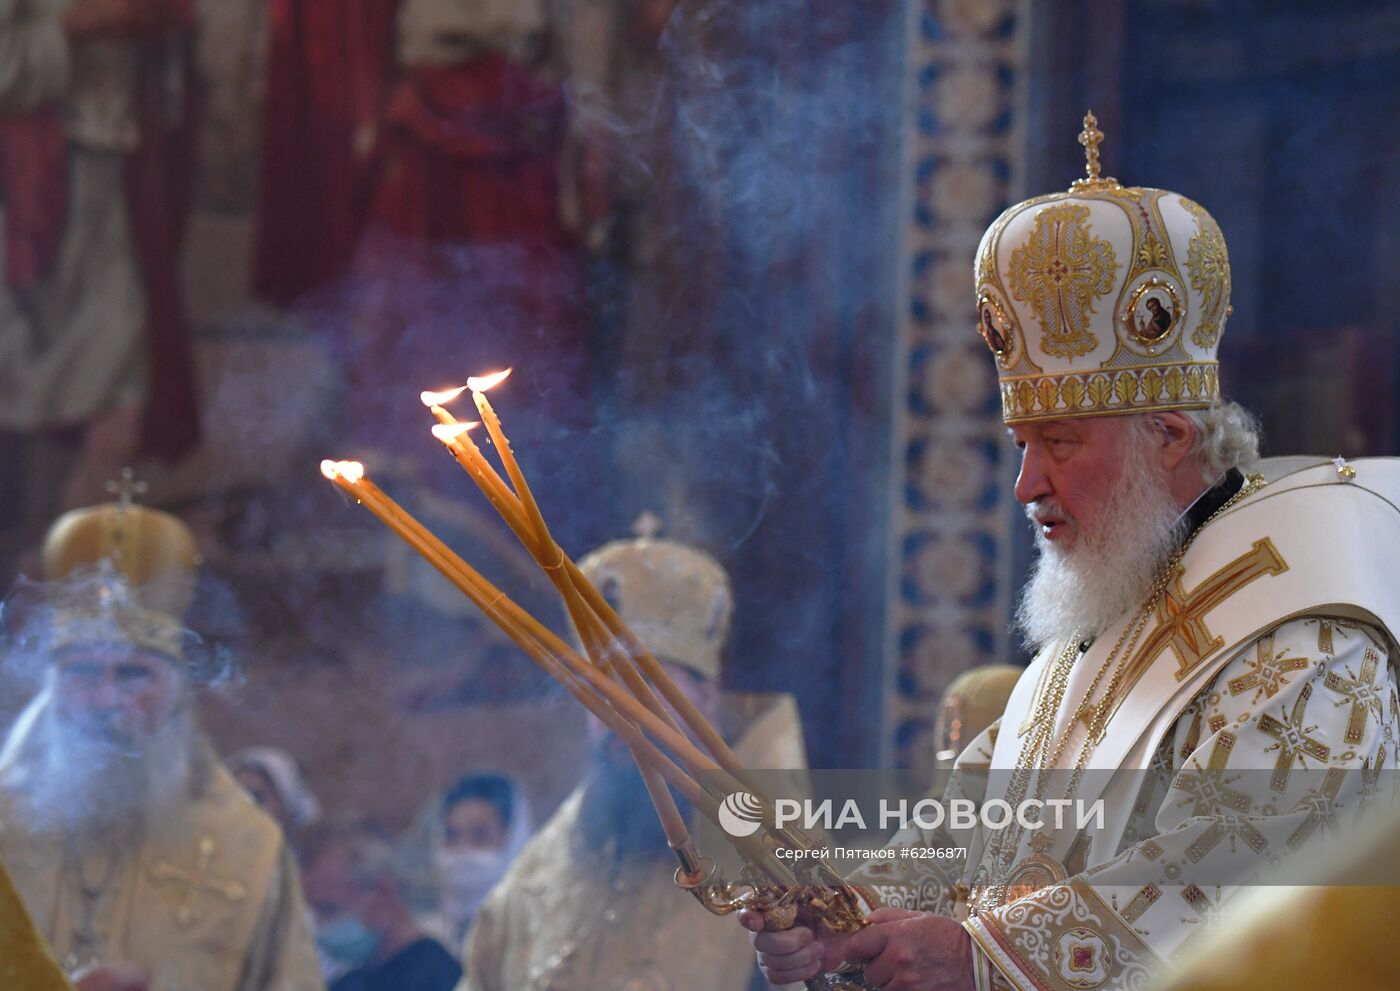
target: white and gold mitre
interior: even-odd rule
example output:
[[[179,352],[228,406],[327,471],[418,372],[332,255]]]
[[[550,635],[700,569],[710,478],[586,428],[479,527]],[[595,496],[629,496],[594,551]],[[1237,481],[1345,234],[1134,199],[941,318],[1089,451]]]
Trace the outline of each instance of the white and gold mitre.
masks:
[[[1166,190],[1123,186],[1116,179],[1099,177],[1098,145],[1103,136],[1089,112],[1079,139],[1087,151],[1087,177],[1074,182],[1068,191],[1032,198],[1005,210],[984,234],[977,253],[976,274],[979,330],[996,357],[1004,419],[1008,424],[1071,417],[1204,407],[1220,401],[1217,350],[1229,311],[1230,273],[1225,241],[1214,219],[1197,203]]]
[[[56,591],[54,649],[95,642],[124,641],[180,660],[185,632],[180,619],[189,605],[199,557],[194,537],[182,521],[168,513],[123,501],[72,510],[53,523],[43,545],[45,579],[68,586]]]
[[[718,680],[721,669],[721,656],[728,634],[734,605],[727,571],[711,556],[689,545],[645,535],[637,539],[612,542],[592,552],[581,561],[579,567],[655,657],[677,663],[705,677]]]

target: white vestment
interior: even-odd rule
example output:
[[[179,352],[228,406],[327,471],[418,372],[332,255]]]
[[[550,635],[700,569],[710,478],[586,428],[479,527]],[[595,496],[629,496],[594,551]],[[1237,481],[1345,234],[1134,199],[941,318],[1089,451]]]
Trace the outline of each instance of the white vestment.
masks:
[[[936,911],[962,919],[974,939],[978,986],[1058,991],[1143,987],[1149,976],[1227,913],[1241,881],[1256,881],[1349,828],[1376,796],[1380,772],[1397,767],[1396,631],[1400,631],[1400,460],[1355,461],[1356,478],[1348,482],[1330,462],[1292,472],[1241,499],[1199,530],[1135,644],[1115,659],[1113,650],[1134,617],[1124,617],[1074,660],[1050,738],[1067,740],[1051,775],[1013,774],[1053,667],[1067,645],[1052,645],[1034,660],[1014,690],[1002,719],[963,751],[947,795],[975,800],[1062,797],[1070,770],[1087,754],[1073,797],[1103,801],[1103,822],[1051,831],[990,829],[982,822],[967,830],[905,831],[896,845],[964,846],[967,861],[918,860],[867,864],[855,878],[886,904]],[[1100,671],[1120,669],[1104,737],[1085,751],[1085,721],[1069,725]],[[1091,700],[1102,699],[1112,677],[1101,677]]]

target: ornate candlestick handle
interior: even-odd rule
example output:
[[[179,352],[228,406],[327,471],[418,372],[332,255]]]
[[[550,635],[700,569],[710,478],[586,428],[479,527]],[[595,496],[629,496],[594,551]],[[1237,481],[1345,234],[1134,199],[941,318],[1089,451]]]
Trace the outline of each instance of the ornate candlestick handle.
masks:
[[[688,891],[712,914],[724,916],[745,909],[761,912],[767,929],[777,931],[791,929],[796,922],[800,910],[804,907],[830,928],[839,932],[854,932],[866,925],[853,889],[822,886],[782,887],[762,885],[749,881],[725,882],[713,862],[697,855],[692,849],[675,851],[682,864],[676,871],[675,884]],[[822,975],[804,982],[809,991],[872,991],[864,982],[863,967],[847,966],[834,973]]]

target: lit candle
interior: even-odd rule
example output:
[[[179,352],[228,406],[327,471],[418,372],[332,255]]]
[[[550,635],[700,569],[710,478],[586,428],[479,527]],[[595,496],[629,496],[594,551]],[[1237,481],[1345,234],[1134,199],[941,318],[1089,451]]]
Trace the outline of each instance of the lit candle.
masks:
[[[444,444],[473,479],[497,511],[550,578],[564,599],[567,610],[591,659],[606,670],[612,670],[610,657],[621,652],[621,644],[615,652],[605,643],[614,639],[586,605],[578,590],[555,562],[563,560],[563,553],[546,530],[541,541],[522,517],[519,501],[490,466],[469,433],[478,422],[460,423],[438,404],[431,409],[440,422],[431,429],[434,437]],[[647,685],[639,677],[627,679],[634,692],[651,693]],[[670,715],[658,704],[652,707],[646,696],[638,696],[658,713],[670,721]]]
[[[465,386],[439,391],[422,391],[420,399],[440,422],[433,429],[434,436],[447,446],[559,590],[582,638],[587,638],[579,618],[581,613],[593,611],[604,629],[608,645],[605,656],[620,656],[625,660],[618,666],[630,690],[651,709],[675,725],[669,711],[659,704],[647,677],[706,748],[724,768],[742,775],[743,767],[737,756],[606,601],[553,540],[511,451],[497,415],[484,393],[509,377],[509,369],[494,375],[470,378]],[[470,389],[480,414],[499,451],[517,492],[511,492],[469,435],[473,425],[460,424],[443,406]],[[612,666],[589,650],[591,658],[607,667]],[[634,666],[640,666],[646,678],[637,673]]]
[[[673,728],[583,660],[539,622],[447,548],[418,521],[366,477],[361,463],[325,461],[320,465],[323,474],[363,505],[440,571],[550,674],[609,726],[617,730],[619,718],[647,728],[697,774],[719,768]],[[691,778],[677,778],[678,768],[655,761],[654,745],[625,730],[618,733],[631,746],[671,846],[678,847],[688,842],[688,830],[662,778],[670,779],[702,809],[710,799]]]
[[[511,374],[511,368],[501,372],[486,376],[468,378],[467,384],[484,425],[497,449],[503,465],[524,511],[531,530],[543,548],[550,540],[547,528],[539,508],[503,431],[500,419],[486,395],[486,391],[500,384]],[[558,567],[560,563],[557,559],[544,567]]]
[[[613,670],[612,658],[628,659],[626,649],[585,603],[572,572],[566,574],[559,566],[566,558],[545,527],[542,542],[523,517],[523,510],[518,499],[491,466],[470,435],[478,421],[459,422],[437,402],[452,401],[464,388],[440,392],[424,392],[419,395],[440,422],[431,429],[434,437],[443,443],[472,478],[521,542],[545,571],[564,599],[566,607],[591,659],[606,670]],[[624,664],[620,669],[629,688],[654,712],[675,725],[670,713],[659,702],[644,679]]]
[[[625,659],[617,667],[630,690],[652,711],[676,725],[647,682],[633,666],[634,648],[641,648],[635,638],[629,643],[616,639],[616,632],[601,616],[592,616],[604,598],[596,593],[588,597],[589,582],[554,540],[507,438],[500,418],[485,393],[510,377],[511,369],[466,379],[466,387],[472,391],[472,398],[510,479],[539,553],[535,558],[559,591],[581,639],[587,644],[594,640],[587,654],[604,668],[610,668],[609,655]],[[698,721],[691,729],[709,745],[716,742],[727,757],[732,755],[718,734],[658,664],[652,661],[652,667],[659,676],[662,693],[689,723],[692,717]],[[420,399],[439,399],[438,406],[461,395],[461,389],[447,393],[425,393]],[[529,547],[528,536],[512,525],[522,543]],[[501,513],[509,524],[510,516]]]
[[[480,424],[476,421],[459,422],[440,406],[434,405],[431,412],[441,421],[431,429],[433,436],[442,443],[473,479],[498,513],[522,541],[525,547],[538,559],[540,555],[538,545],[526,539],[529,535],[519,502],[494,470],[470,435],[470,431]]]

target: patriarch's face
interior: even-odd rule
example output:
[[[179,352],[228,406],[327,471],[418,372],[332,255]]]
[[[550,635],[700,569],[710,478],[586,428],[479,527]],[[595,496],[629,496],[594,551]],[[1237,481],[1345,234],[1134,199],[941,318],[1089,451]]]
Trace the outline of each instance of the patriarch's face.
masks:
[[[1086,537],[1091,540],[1102,522],[1110,515],[1109,500],[1118,488],[1130,426],[1124,417],[1096,417],[1015,425],[1011,431],[1022,460],[1014,493],[1038,528],[1038,534],[1050,546],[1068,554]]]

